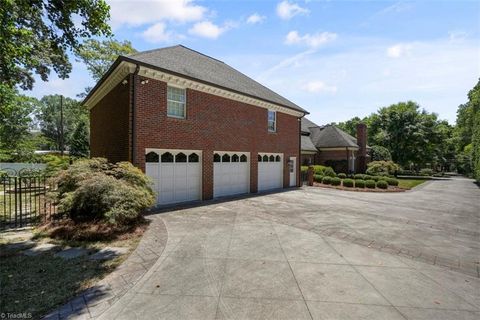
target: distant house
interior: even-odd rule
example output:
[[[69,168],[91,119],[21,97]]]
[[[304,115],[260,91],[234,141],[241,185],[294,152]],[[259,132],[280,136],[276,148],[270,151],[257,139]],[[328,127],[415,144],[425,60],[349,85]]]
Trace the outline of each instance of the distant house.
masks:
[[[195,200],[204,200],[223,196],[290,187],[299,186],[300,130],[300,119],[309,112],[236,70],[223,62],[183,46],[173,46],[119,57],[83,102],[90,110],[91,157],[106,157],[112,162],[129,161],[143,170],[153,179],[158,205]]]
[[[334,125],[330,125],[320,126],[316,124],[304,117],[301,122],[301,165],[323,165],[330,166],[337,172],[354,173],[361,172],[365,172],[367,163],[369,158],[368,154],[369,148],[367,145],[367,129],[365,124],[359,124],[357,127],[357,138],[353,137]]]

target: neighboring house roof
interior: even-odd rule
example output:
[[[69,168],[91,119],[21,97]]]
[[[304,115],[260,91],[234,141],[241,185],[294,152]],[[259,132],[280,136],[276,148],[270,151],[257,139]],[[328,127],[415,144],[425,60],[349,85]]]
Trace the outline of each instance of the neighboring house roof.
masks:
[[[317,150],[317,149],[313,143],[309,136],[302,135],[301,138],[301,150],[304,151],[311,151],[316,152]]]
[[[127,58],[156,67],[167,70],[225,88],[229,89],[255,97],[293,109],[305,113],[309,113],[299,106],[233,68],[223,62],[181,45],[168,47],[136,53],[128,56]]]
[[[308,119],[304,117],[301,120],[301,128],[302,134],[301,138],[302,142],[301,145],[303,151],[311,151],[311,149],[307,149],[307,146],[311,147],[305,139],[309,139],[312,145],[317,148],[358,148],[357,139],[334,125],[319,126]],[[370,148],[367,144],[367,149],[371,149]]]
[[[333,125],[328,125],[322,128],[312,128],[310,137],[312,141],[317,148],[337,148],[341,147],[358,148],[357,142],[352,139],[353,137],[349,135],[340,129]]]

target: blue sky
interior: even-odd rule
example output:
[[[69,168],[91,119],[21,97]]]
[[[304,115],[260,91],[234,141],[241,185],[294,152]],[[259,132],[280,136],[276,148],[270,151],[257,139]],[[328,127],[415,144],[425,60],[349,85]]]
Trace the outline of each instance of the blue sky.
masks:
[[[429,111],[438,113],[440,117],[454,124],[457,106],[466,101],[467,92],[474,86],[480,76],[480,1],[297,1],[292,0],[260,1],[209,1],[181,0],[129,1],[107,0],[111,7],[111,24],[117,40],[130,40],[138,51],[181,44],[221,60],[234,67],[311,112],[310,119],[320,124],[347,120],[355,116],[366,116],[380,108],[400,101],[413,100]],[[94,84],[82,63],[74,62],[73,71],[66,81],[52,75],[49,82],[37,80],[34,90],[28,94],[39,97],[45,94],[62,94],[73,97]]]

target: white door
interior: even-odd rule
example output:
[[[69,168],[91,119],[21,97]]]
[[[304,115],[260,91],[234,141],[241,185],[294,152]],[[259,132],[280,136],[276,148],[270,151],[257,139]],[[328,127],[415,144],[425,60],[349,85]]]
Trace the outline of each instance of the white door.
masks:
[[[146,149],[146,161],[145,165],[146,173],[152,180],[153,184],[153,188],[157,196],[157,205],[162,205],[197,200],[201,200],[201,151],[189,150],[174,150],[152,149]]]
[[[214,197],[219,197],[223,196],[247,193],[250,191],[250,155],[246,152],[237,152],[215,151],[214,154]]]
[[[289,166],[289,178],[290,182],[289,184],[292,188],[292,186],[296,186],[296,174],[297,170],[296,161],[296,157],[290,157]]]
[[[258,153],[258,191],[268,190],[272,189],[283,188],[283,154],[265,153]]]

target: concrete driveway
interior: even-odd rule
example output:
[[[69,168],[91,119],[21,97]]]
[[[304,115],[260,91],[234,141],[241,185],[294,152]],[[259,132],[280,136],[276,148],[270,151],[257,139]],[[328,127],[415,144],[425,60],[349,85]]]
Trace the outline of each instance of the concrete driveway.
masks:
[[[452,179],[430,182],[414,191],[402,193],[360,193],[317,188],[307,188],[222,202],[211,202],[207,205],[158,214],[153,217],[154,223],[165,223],[168,239],[164,252],[151,269],[125,294],[102,315],[103,319],[411,319],[480,319],[480,282],[478,273],[480,212],[480,189],[467,179]]]

